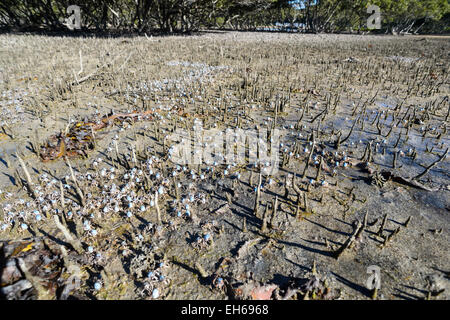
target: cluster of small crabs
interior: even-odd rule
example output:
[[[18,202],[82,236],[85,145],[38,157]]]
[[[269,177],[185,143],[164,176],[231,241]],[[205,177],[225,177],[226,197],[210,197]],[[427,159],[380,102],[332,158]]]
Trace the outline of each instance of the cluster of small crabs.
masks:
[[[211,82],[220,72],[228,71],[232,72],[232,69],[228,66],[212,66],[201,63],[194,63],[183,61],[171,61],[166,63],[167,66],[172,67],[184,67],[185,69],[180,77],[173,79],[166,79],[150,81],[141,81],[134,87],[127,85],[127,92],[123,95],[127,101],[132,101],[135,103],[141,98],[146,101],[151,99],[151,96],[157,93],[164,94],[171,92],[176,93],[179,97],[183,98],[181,102],[186,103],[185,97],[194,95],[197,90],[192,86]],[[196,93],[200,94],[196,97],[201,99],[202,95],[201,91]],[[158,104],[161,102],[156,99],[156,103]],[[193,102],[192,97],[190,102]]]
[[[22,88],[16,88],[18,89],[3,91],[0,95],[0,125],[4,126],[5,124],[10,125],[25,123],[29,119],[25,111],[24,104],[28,97],[30,93],[29,91]]]
[[[40,183],[33,186],[35,192],[37,196],[35,200],[19,198],[14,200],[12,193],[5,192],[3,206],[5,214],[3,223],[0,228],[4,231],[11,227],[16,223],[20,223],[21,229],[26,230],[30,224],[43,223],[47,216],[59,215],[64,214],[67,220],[82,218],[84,229],[92,236],[97,235],[97,230],[92,227],[91,220],[95,218],[103,219],[112,214],[117,214],[124,218],[131,218],[134,214],[139,212],[144,213],[155,206],[155,195],[164,198],[173,182],[168,176],[164,176],[160,167],[161,160],[154,156],[137,166],[125,171],[120,168],[102,166],[103,161],[101,157],[92,161],[90,169],[83,173],[75,173],[76,179],[84,191],[86,202],[82,207],[78,200],[67,196],[70,191],[76,193],[70,176],[68,175],[59,180],[51,177],[45,172],[38,177]],[[191,205],[200,202],[205,203],[205,195],[194,191],[193,186],[189,186],[184,197],[178,201],[174,200],[177,216],[190,216],[189,210]],[[172,178],[182,172],[188,171],[186,167],[177,166],[171,173]],[[65,198],[61,197],[60,181],[64,190]],[[183,183],[177,182],[178,188],[183,189]],[[191,170],[191,176],[195,178],[195,173]],[[61,205],[64,200],[64,207]]]
[[[2,205],[5,215],[0,230],[5,231],[18,223],[22,230],[27,230],[30,224],[42,224],[48,216],[64,214],[66,219],[82,219],[86,235],[96,236],[98,232],[93,226],[92,219],[96,218],[103,219],[111,214],[116,214],[124,218],[130,218],[136,213],[144,213],[155,207],[155,197],[161,197],[164,204],[164,198],[174,198],[171,204],[171,214],[178,218],[190,219],[193,206],[206,203],[207,194],[197,191],[196,182],[208,180],[212,177],[230,178],[240,180],[242,176],[243,166],[235,163],[224,164],[220,161],[225,159],[223,154],[217,153],[211,165],[195,170],[186,165],[175,165],[166,168],[168,162],[155,156],[149,158],[136,164],[133,168],[126,170],[122,167],[117,168],[105,164],[102,158],[98,158],[91,161],[90,168],[84,173],[76,173],[76,179],[82,187],[86,201],[85,205],[81,206],[78,200],[67,196],[62,199],[60,183],[67,194],[69,192],[76,193],[69,174],[59,180],[44,173],[38,177],[39,183],[33,186],[37,196],[36,200],[20,198],[15,200],[12,193],[4,193],[5,200]],[[337,168],[347,168],[350,160],[345,151],[333,152],[322,146],[317,145],[311,158],[313,167],[317,168],[323,159],[322,168],[332,175],[337,174]],[[280,155],[300,160],[309,154],[314,142],[308,141],[301,148],[299,143],[280,143]],[[266,169],[272,164],[267,161],[262,163],[255,163],[247,167],[251,170],[259,170],[266,175],[270,172]],[[266,176],[260,188],[274,184],[275,177]],[[328,185],[324,178],[320,181],[310,180],[311,185]],[[170,190],[175,191],[175,185],[180,193],[178,197],[166,196]],[[301,133],[291,132],[297,137],[302,137]]]

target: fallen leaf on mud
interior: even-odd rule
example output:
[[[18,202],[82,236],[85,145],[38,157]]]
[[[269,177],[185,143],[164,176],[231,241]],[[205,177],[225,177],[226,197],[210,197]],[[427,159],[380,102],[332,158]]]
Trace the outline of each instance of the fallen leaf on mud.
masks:
[[[25,252],[31,250],[34,243],[32,242],[22,242],[24,243],[20,243],[16,246],[15,246],[13,251],[11,255],[13,257],[23,252]]]
[[[251,295],[252,299],[255,300],[270,300],[273,292],[277,287],[276,285],[272,284],[273,285],[269,285],[256,287],[252,290]]]
[[[0,292],[9,299],[28,299],[35,298],[35,285],[38,284],[43,288],[46,297],[54,297],[60,285],[60,280],[63,262],[59,253],[59,248],[52,244],[45,246],[41,237],[21,240],[0,242],[0,256],[4,256],[4,262],[0,267]]]
[[[257,300],[270,300],[273,292],[278,286],[273,284],[262,285],[256,282],[251,281],[247,283],[239,285],[239,286],[232,289],[232,298],[242,300],[248,299]]]
[[[21,252],[26,252],[32,249],[33,248],[33,244],[35,243],[31,243],[29,244],[24,248],[23,248]]]

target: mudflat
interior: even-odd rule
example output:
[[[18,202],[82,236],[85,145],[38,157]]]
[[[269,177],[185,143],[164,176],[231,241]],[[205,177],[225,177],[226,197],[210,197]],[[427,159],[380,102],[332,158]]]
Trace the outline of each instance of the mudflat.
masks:
[[[371,299],[449,299],[449,249],[450,168],[447,155],[449,144],[449,41],[447,37],[349,35],[230,32],[205,32],[190,36],[92,38],[88,37],[0,34],[0,184],[1,295],[9,299]],[[227,150],[243,150],[242,157],[227,158]],[[181,144],[189,150],[180,161]],[[258,151],[252,159],[251,149]]]

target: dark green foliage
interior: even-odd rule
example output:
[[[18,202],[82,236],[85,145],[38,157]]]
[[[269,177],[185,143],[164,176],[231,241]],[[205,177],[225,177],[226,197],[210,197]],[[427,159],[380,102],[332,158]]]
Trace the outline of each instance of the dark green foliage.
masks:
[[[380,7],[382,18],[382,29],[375,32],[445,33],[449,31],[449,18],[450,6],[448,0],[241,0],[81,0],[77,1],[65,0],[1,0],[0,5],[0,27],[19,29],[32,29],[65,30],[64,19],[68,17],[67,6],[75,4],[81,8],[82,29],[131,31],[138,32],[188,32],[206,28],[217,28],[247,30],[255,30],[272,26],[276,23],[283,23],[282,30],[307,32],[367,32],[367,20],[370,15],[366,9],[371,3]]]

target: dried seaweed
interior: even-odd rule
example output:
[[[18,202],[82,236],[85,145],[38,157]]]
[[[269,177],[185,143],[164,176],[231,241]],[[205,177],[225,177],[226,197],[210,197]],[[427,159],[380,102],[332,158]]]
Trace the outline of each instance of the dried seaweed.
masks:
[[[100,119],[76,123],[69,128],[65,134],[61,132],[50,137],[47,141],[45,145],[41,146],[40,155],[41,158],[44,162],[58,159],[64,157],[86,156],[88,151],[94,149],[95,132],[106,128],[114,124],[122,124],[123,122],[141,118],[147,120],[152,119],[152,110],[141,112],[124,113],[116,114],[111,114]]]

